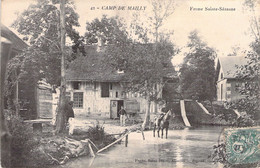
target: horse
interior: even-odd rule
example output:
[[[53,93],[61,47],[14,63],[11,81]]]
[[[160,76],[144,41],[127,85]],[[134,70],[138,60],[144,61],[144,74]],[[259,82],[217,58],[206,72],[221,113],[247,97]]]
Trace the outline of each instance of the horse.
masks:
[[[155,118],[153,133],[154,138],[155,136],[155,131],[157,126],[157,129],[158,137],[160,137],[159,132],[161,129],[161,137],[163,140],[163,131],[165,127],[166,131],[166,139],[167,139],[169,124],[169,122],[171,110],[169,110],[163,117],[161,120],[160,117]]]

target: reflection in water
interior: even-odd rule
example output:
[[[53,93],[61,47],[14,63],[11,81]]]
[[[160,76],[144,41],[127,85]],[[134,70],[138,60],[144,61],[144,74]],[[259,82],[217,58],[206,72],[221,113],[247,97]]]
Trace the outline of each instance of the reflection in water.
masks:
[[[189,128],[184,128],[181,132],[181,140],[186,140],[186,136],[188,135]]]
[[[176,148],[176,166],[179,168],[183,168],[184,163],[183,162],[182,153],[181,155],[182,151],[178,145]]]
[[[220,165],[214,165],[209,157],[211,153],[213,145],[217,143],[219,135],[221,131],[221,127],[201,127],[203,128],[176,130],[169,130],[168,139],[154,138],[152,131],[145,131],[145,141],[142,140],[142,136],[137,133],[130,133],[128,141],[129,139],[128,147],[124,147],[124,143],[118,144],[106,151],[92,159],[88,157],[82,157],[69,162],[63,166],[67,167],[86,168],[88,165],[94,168],[106,167],[130,168],[128,167],[143,168],[157,167],[160,168],[175,167],[180,168],[193,167],[198,168],[202,167],[209,168],[213,167],[217,168]]]
[[[95,157],[92,157],[89,161],[88,167],[90,168],[90,166],[91,168],[95,160]]]
[[[179,168],[183,168],[184,165],[182,155],[182,151],[180,147],[181,146],[176,146],[176,166]],[[184,128],[181,133],[181,140],[186,140],[186,138],[189,128]]]

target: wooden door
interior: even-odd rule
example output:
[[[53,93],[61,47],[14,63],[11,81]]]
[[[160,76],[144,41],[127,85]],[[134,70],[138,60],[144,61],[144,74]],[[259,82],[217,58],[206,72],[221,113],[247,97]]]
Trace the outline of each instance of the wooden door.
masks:
[[[118,103],[119,102],[115,100],[111,100],[110,107],[110,118],[112,119],[117,118]]]

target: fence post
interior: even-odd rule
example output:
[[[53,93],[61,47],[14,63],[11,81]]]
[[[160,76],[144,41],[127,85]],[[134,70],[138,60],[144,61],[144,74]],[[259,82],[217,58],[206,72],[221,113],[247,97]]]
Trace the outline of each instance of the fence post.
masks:
[[[126,147],[127,147],[128,141],[128,135],[126,135],[125,146]]]

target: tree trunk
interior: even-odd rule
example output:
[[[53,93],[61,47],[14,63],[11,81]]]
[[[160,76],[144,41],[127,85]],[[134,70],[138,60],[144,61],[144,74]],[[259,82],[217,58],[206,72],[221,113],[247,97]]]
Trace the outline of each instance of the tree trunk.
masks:
[[[65,54],[64,50],[65,46],[65,0],[61,0],[60,5],[60,16],[61,40],[61,78],[60,95],[58,107],[56,119],[56,125],[55,132],[56,134],[59,133],[63,132],[65,129],[65,118],[66,120],[65,113],[65,109],[66,93],[66,89],[65,70]]]
[[[151,101],[149,96],[148,98],[148,106],[146,107],[148,107],[146,112],[144,121],[142,125],[142,129],[145,130],[146,126],[148,126],[148,125],[150,121],[150,109]]]

